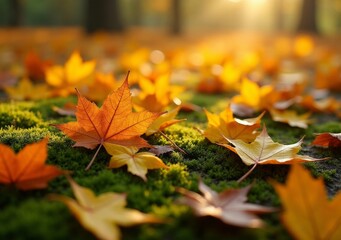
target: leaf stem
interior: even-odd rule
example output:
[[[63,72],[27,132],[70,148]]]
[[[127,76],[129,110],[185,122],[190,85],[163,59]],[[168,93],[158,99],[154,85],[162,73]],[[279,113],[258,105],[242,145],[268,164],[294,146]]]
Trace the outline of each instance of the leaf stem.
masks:
[[[87,172],[89,170],[93,163],[97,155],[98,155],[99,151],[103,145],[103,143],[101,143],[99,147],[97,149],[93,157],[85,169]]]
[[[177,149],[184,154],[187,154],[186,151],[185,151],[178,146],[177,144],[161,131],[158,132],[167,140]]]
[[[249,171],[245,173],[242,177],[237,180],[238,183],[242,182],[242,181],[250,175],[258,164],[259,163],[255,163]]]

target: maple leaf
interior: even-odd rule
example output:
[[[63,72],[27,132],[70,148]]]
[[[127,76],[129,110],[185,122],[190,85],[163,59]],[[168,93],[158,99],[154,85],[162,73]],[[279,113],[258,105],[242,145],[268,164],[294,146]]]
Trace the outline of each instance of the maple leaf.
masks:
[[[286,123],[293,127],[297,127],[306,129],[307,128],[309,123],[311,123],[311,120],[307,119],[310,117],[311,113],[307,113],[299,115],[298,116],[297,112],[289,110],[283,111],[278,111],[274,109],[271,109],[270,111],[272,118],[274,121]]]
[[[75,216],[82,226],[94,234],[97,238],[107,240],[120,240],[121,234],[118,226],[128,227],[134,225],[144,223],[158,223],[162,221],[150,214],[146,214],[134,209],[125,208],[126,204],[126,194],[119,194],[111,192],[104,193],[98,196],[97,197],[91,189],[80,186],[69,177],[69,181],[73,191],[75,199],[60,195],[51,195],[48,197],[52,200],[62,201],[69,209],[74,216]]]
[[[133,98],[134,106],[137,110],[141,110],[145,109],[147,110],[156,112],[165,110],[166,107],[171,104],[176,96],[183,91],[183,87],[177,86],[172,86],[170,83],[170,77],[168,73],[161,75],[153,81],[147,78],[140,77],[139,81],[139,85],[141,90],[137,96]]]
[[[92,149],[99,145],[98,149],[86,169],[90,168],[101,147],[102,147],[104,142],[128,146],[145,147],[149,147],[149,144],[139,136],[145,133],[148,127],[161,113],[152,113],[147,111],[137,112],[132,112],[132,108],[131,97],[128,85],[128,74],[122,86],[107,97],[100,109],[93,103],[88,100],[77,92],[78,96],[78,101],[76,114],[77,122],[71,122],[64,124],[53,125],[55,126],[76,142],[74,146]]]
[[[91,61],[83,62],[81,57],[79,53],[74,51],[64,66],[55,65],[46,69],[46,80],[49,85],[56,88],[55,95],[66,96],[73,92],[74,88],[85,84],[91,75],[92,75],[95,68],[95,61]]]
[[[220,144],[229,149],[237,154],[246,165],[254,165],[242,178],[238,180],[239,182],[246,178],[255,168],[259,164],[290,164],[294,162],[315,161],[324,159],[317,159],[307,156],[300,155],[296,154],[300,151],[303,139],[294,144],[284,145],[273,141],[268,134],[265,125],[263,129],[253,142],[247,143],[241,140],[232,140],[226,139],[235,147],[225,144]]]
[[[29,78],[33,79],[34,80],[41,80],[45,79],[45,71],[48,67],[52,65],[51,61],[46,60],[42,60],[39,55],[38,55],[34,52],[29,52],[25,57],[24,61],[26,70]]]
[[[190,206],[198,216],[211,216],[219,219],[225,223],[228,224],[241,227],[245,227],[258,228],[263,226],[263,222],[256,215],[256,213],[267,213],[275,211],[275,208],[267,207],[250,203],[246,203],[247,199],[247,194],[251,187],[250,185],[241,189],[229,189],[219,193],[215,192],[200,180],[199,183],[199,189],[203,195],[181,188],[177,190],[184,195],[179,202],[186,205]]]
[[[206,110],[205,111],[208,121],[208,126],[203,135],[213,143],[227,143],[227,139],[233,140],[238,139],[242,140],[246,142],[251,142],[256,138],[257,134],[256,129],[260,128],[260,120],[264,114],[264,112],[256,118],[246,119],[242,120],[237,118],[234,118],[232,110],[228,107],[218,115],[213,114]]]
[[[56,167],[51,165],[46,165],[45,163],[47,156],[47,145],[48,139],[46,138],[39,142],[27,145],[17,154],[9,147],[0,143],[0,184],[12,184],[19,189],[25,190],[38,189],[46,188],[49,181],[62,174],[63,174],[63,171]]]
[[[243,79],[241,84],[240,95],[238,95],[234,96],[231,100],[233,105],[243,105],[248,107],[254,110],[255,111],[263,110],[264,109],[268,109],[277,101],[277,97],[274,93],[274,89],[272,86],[268,85],[260,87],[258,84],[252,81],[247,79]]]
[[[50,96],[50,92],[48,86],[45,84],[32,84],[32,83],[29,79],[25,78],[23,78],[16,87],[5,87],[5,90],[11,99],[18,100],[36,100],[48,98]]]
[[[178,113],[180,109],[180,107],[178,107],[168,112],[164,114],[163,114],[153,121],[152,123],[148,128],[145,134],[148,136],[149,136],[157,132],[162,131],[166,128],[172,125],[185,120],[186,119],[174,119]]]
[[[319,133],[321,134],[317,134],[317,135],[314,140],[313,139],[312,145],[316,146],[325,147],[331,147],[335,148],[337,147],[341,147],[341,133]]]
[[[305,240],[310,240],[314,239],[318,240],[323,239],[336,240],[341,239],[341,227],[340,222],[341,216],[340,212],[341,200],[341,193],[337,194],[332,201],[329,200],[324,185],[322,178],[314,179],[304,167],[298,164],[293,164],[286,181],[285,185],[273,182],[272,184],[280,198],[284,209],[282,216],[282,220],[285,226],[296,239]]]
[[[137,153],[139,149],[136,147],[127,147],[114,144],[105,143],[104,146],[107,152],[112,156],[109,164],[109,168],[118,168],[127,165],[128,167],[128,171],[135,175],[139,176],[145,181],[147,180],[146,176],[148,169],[168,168],[168,166],[164,164],[160,158],[156,157],[153,153],[149,152],[141,152]]]
[[[338,113],[341,107],[341,106],[340,102],[336,100],[337,99],[331,97],[318,100],[316,100],[312,97],[314,96],[307,95],[309,96],[305,96],[299,99],[298,102],[303,107],[315,112],[323,112]]]
[[[91,100],[96,101],[101,101],[106,98],[107,95],[111,93],[111,92],[122,84],[122,82],[117,81],[113,76],[112,74],[108,74],[96,73],[94,79],[94,80],[88,87],[86,92],[84,92],[84,96]]]

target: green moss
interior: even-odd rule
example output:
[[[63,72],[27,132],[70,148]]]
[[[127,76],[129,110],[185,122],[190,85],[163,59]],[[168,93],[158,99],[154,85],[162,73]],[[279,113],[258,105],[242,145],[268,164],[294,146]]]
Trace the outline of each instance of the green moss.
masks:
[[[1,104],[0,107],[0,128],[5,128],[12,127],[12,126],[16,128],[29,128],[33,127],[42,126],[43,122],[40,115],[28,110],[24,109],[16,104],[14,103],[12,104]]]

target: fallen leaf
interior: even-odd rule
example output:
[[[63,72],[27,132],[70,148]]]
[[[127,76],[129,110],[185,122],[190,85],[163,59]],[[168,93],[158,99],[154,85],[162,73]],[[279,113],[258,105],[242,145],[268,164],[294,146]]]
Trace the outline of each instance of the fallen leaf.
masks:
[[[47,158],[47,145],[48,139],[46,138],[41,141],[36,143],[26,145],[21,151],[17,154],[9,147],[0,143],[0,184],[13,184],[17,188],[23,190],[42,189],[47,187],[49,181],[62,174],[63,174],[63,171],[56,167],[51,165],[46,165],[45,162]]]
[[[76,110],[77,109],[75,104],[70,102],[66,103],[63,107],[52,106],[52,110],[56,112],[61,115],[66,116],[75,116]]]
[[[314,179],[304,167],[298,164],[293,164],[286,181],[285,185],[273,182],[274,187],[281,200],[284,210],[282,214],[282,220],[285,226],[295,239],[304,240],[322,240],[320,239],[336,240],[341,239],[341,227],[340,223],[341,215],[340,211],[341,203],[341,194],[337,194],[332,201],[329,200],[324,185],[322,178]]]
[[[51,86],[55,88],[54,95],[61,96],[68,96],[69,94],[74,92],[74,88],[83,85],[89,81],[89,77],[93,74],[95,67],[95,61],[91,61],[83,62],[83,61],[79,53],[74,51],[64,66],[56,65],[50,67],[46,69],[46,82]]]
[[[256,83],[250,80],[245,78],[244,80],[243,78],[241,85],[240,94],[233,97],[231,100],[233,104],[237,104],[244,105],[254,110],[254,111],[258,111],[271,108],[272,105],[277,101],[277,97],[274,93],[274,89],[273,87],[269,85],[261,86],[261,87]]]
[[[185,120],[186,119],[174,119],[178,113],[180,109],[180,107],[178,107],[174,109],[164,114],[163,114],[153,121],[148,128],[145,134],[148,136],[160,131],[162,131],[166,128],[172,125]]]
[[[164,164],[160,158],[156,157],[153,153],[149,152],[141,152],[137,153],[139,149],[136,147],[127,147],[114,144],[105,143],[104,146],[107,152],[112,156],[109,164],[109,168],[118,168],[127,165],[128,167],[128,171],[135,175],[139,176],[145,181],[147,180],[146,176],[148,169],[168,168],[168,166]]]
[[[246,142],[250,142],[254,140],[258,134],[256,131],[260,126],[260,121],[265,112],[255,118],[247,119],[242,120],[237,118],[234,118],[232,110],[228,107],[218,115],[210,113],[209,111],[205,110],[206,116],[208,120],[208,126],[203,135],[213,143],[228,143],[227,139],[233,140],[238,139],[242,140]]]
[[[198,216],[211,216],[219,219],[226,224],[242,227],[258,228],[264,225],[261,219],[257,217],[256,213],[269,213],[276,210],[273,208],[250,203],[246,203],[247,199],[247,194],[251,187],[250,185],[241,189],[229,189],[219,193],[215,192],[200,180],[199,183],[199,189],[203,195],[181,188],[177,190],[184,195],[180,200],[180,203],[190,206]]]
[[[152,113],[147,111],[137,112],[132,112],[131,96],[128,85],[128,74],[126,79],[120,88],[109,95],[104,102],[101,108],[99,108],[93,103],[89,101],[78,93],[78,101],[76,114],[77,122],[71,122],[64,124],[53,125],[55,126],[76,142],[74,146],[92,149],[99,145],[98,149],[86,169],[90,168],[99,150],[105,142],[128,146],[143,147],[149,147],[149,144],[139,136],[145,133],[148,127],[161,113]]]
[[[52,62],[50,61],[41,59],[41,58],[37,53],[33,52],[29,52],[25,57],[24,62],[28,77],[31,79],[38,81],[40,80],[40,81],[45,79],[45,71],[48,67],[52,65]]]
[[[118,226],[128,227],[134,225],[144,223],[158,223],[162,221],[149,214],[145,214],[137,210],[126,208],[126,194],[121,194],[110,192],[104,193],[98,196],[97,197],[91,189],[80,186],[69,177],[69,181],[76,199],[60,195],[49,195],[50,200],[55,200],[63,202],[77,219],[83,227],[93,233],[97,238],[107,240],[116,240],[121,239],[121,233]]]
[[[298,102],[301,106],[310,110],[314,112],[322,112],[337,113],[340,111],[341,107],[341,103],[334,98],[331,97],[318,100],[316,100],[312,97],[314,96],[307,95],[298,100]]]
[[[312,145],[322,147],[330,147],[334,148],[341,147],[341,133],[319,133],[321,134],[317,134],[317,135],[314,140],[313,139]]]
[[[265,125],[262,131],[253,142],[247,143],[241,140],[231,140],[227,139],[234,147],[230,145],[226,144],[220,144],[229,149],[237,154],[246,165],[254,165],[242,178],[238,180],[239,182],[246,178],[255,168],[259,164],[290,164],[296,162],[305,162],[310,161],[325,160],[323,159],[317,159],[307,156],[300,155],[296,154],[300,151],[303,139],[294,144],[284,145],[273,141],[268,134]]]
[[[153,147],[148,151],[156,155],[157,156],[170,152],[174,151],[174,147],[170,145],[153,145]]]
[[[282,111],[278,111],[274,109],[271,109],[270,112],[273,120],[279,122],[287,123],[289,125],[293,127],[297,127],[305,129],[307,128],[309,123],[311,123],[311,121],[309,118],[311,114],[312,113],[307,113],[299,115],[296,111],[288,110]]]
[[[9,96],[11,99],[18,100],[36,100],[48,98],[50,95],[49,87],[45,84],[32,84],[32,83],[29,79],[25,78],[21,79],[23,80],[20,80],[17,86],[5,87],[5,91]]]

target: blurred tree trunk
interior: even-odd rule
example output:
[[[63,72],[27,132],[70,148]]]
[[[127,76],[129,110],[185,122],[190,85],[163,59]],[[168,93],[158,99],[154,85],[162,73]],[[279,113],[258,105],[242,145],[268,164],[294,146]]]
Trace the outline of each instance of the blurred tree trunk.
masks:
[[[132,6],[131,5],[132,11],[132,24],[136,26],[137,26],[141,25],[142,19],[142,0],[134,0]]]
[[[176,35],[181,33],[181,0],[172,0],[171,7],[171,33]]]
[[[124,30],[123,22],[121,16],[119,6],[119,0],[88,0],[86,8],[86,21],[85,26],[87,33],[91,33],[102,30],[103,31],[109,31],[120,32]]]
[[[9,26],[13,27],[17,27],[21,25],[22,21],[22,8],[21,1],[19,0],[8,0],[10,14],[9,22]]]
[[[317,22],[317,18],[316,20],[317,14],[317,0],[303,0],[302,8],[301,12],[301,16],[300,21],[298,27],[298,31],[314,33],[318,33],[318,30],[316,22]]]
[[[277,31],[281,32],[284,31],[285,26],[284,21],[284,10],[283,12],[284,5],[284,1],[282,0],[276,0],[275,3],[275,8],[276,8],[275,12],[277,16],[276,17],[276,23]]]

